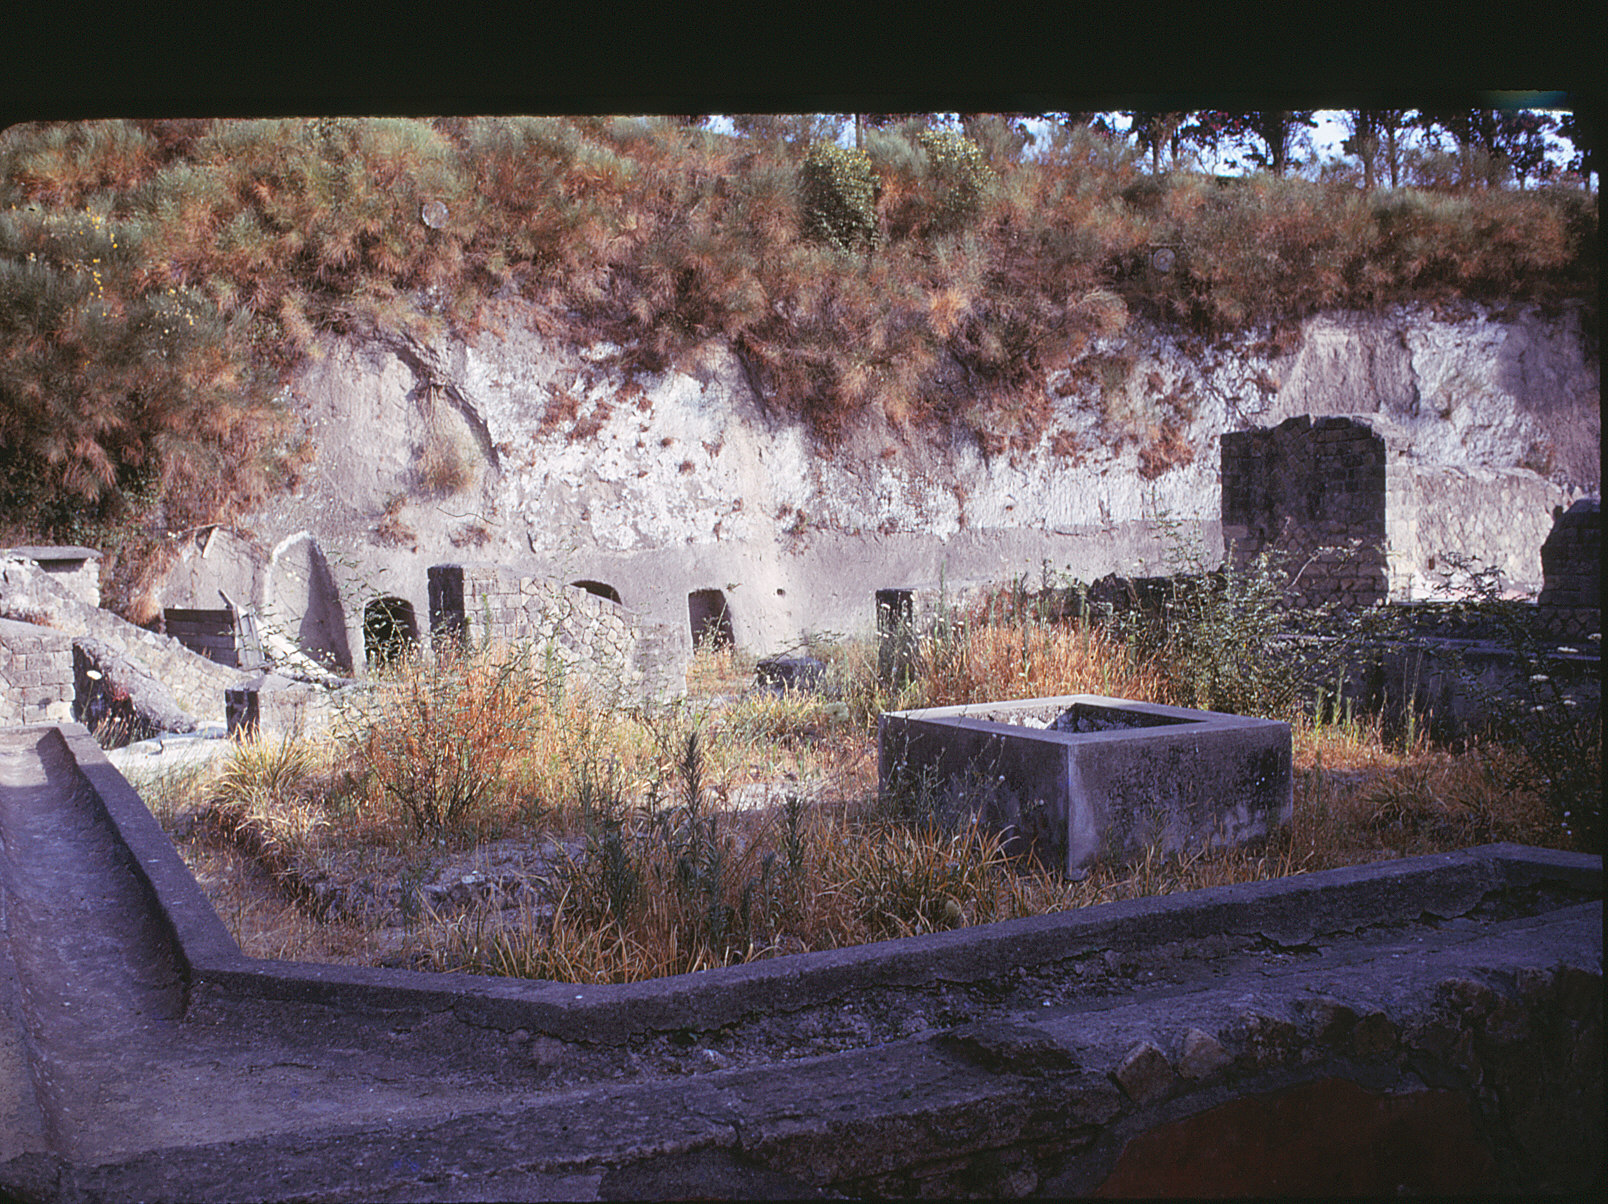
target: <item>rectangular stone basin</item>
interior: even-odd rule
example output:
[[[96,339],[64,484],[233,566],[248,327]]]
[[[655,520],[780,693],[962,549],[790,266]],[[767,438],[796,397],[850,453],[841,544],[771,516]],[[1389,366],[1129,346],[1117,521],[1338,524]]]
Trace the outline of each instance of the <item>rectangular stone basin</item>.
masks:
[[[1031,852],[1044,864],[1075,875],[1096,861],[1129,862],[1155,843],[1167,854],[1260,842],[1293,816],[1291,732],[1287,723],[1090,695],[1066,696],[883,713],[879,718],[879,782],[882,792],[931,808],[948,822],[976,815],[986,827],[1008,833],[1007,850],[1013,854]]]

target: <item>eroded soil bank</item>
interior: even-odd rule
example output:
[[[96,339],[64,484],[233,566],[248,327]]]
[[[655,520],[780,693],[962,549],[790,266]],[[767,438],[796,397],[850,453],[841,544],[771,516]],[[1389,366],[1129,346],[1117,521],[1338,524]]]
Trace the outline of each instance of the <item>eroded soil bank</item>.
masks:
[[[1574,315],[1473,307],[1317,315],[1279,339],[1266,330],[1208,342],[1135,320],[1123,333],[1094,340],[1076,364],[1043,381],[1048,412],[1034,446],[989,455],[965,432],[898,427],[875,415],[833,449],[816,445],[802,427],[771,414],[733,349],[712,341],[689,369],[639,377],[610,366],[610,346],[568,347],[529,328],[516,308],[469,342],[331,341],[286,395],[312,456],[298,488],[229,530],[195,532],[153,606],[217,608],[219,590],[312,650],[363,665],[365,608],[385,598],[406,604],[422,633],[430,613],[426,570],[436,563],[488,561],[605,591],[640,619],[690,640],[695,596],[720,595],[737,645],[760,655],[784,650],[807,631],[855,634],[871,629],[876,589],[1037,580],[1044,566],[1085,579],[1161,572],[1189,551],[1215,564],[1222,555],[1220,436],[1302,415],[1365,414],[1392,423],[1445,489],[1499,512],[1518,472],[1558,504],[1600,490],[1600,373]],[[1537,549],[1502,545],[1507,524],[1492,518],[1486,547],[1446,549],[1530,567],[1509,576],[1538,575]]]

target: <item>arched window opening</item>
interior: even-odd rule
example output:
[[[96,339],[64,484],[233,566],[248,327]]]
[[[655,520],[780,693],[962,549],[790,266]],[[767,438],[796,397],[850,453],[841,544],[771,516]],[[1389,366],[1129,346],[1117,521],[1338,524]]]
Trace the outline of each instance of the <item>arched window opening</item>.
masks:
[[[394,597],[383,597],[369,603],[364,610],[364,641],[367,661],[371,667],[383,667],[397,662],[418,646],[419,634],[414,609],[408,601]]]
[[[694,649],[705,646],[715,648],[728,648],[735,645],[731,615],[724,593],[717,588],[692,591],[688,596],[689,615]]]
[[[617,604],[621,604],[621,598],[619,592],[612,586],[606,583],[593,580],[577,580],[570,583],[572,586],[580,588],[593,595],[604,598]]]

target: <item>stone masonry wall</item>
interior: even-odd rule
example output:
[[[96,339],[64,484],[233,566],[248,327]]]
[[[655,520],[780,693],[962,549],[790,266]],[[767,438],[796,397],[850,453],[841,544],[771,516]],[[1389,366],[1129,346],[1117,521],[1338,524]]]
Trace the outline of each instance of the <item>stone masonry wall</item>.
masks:
[[[428,568],[430,625],[432,634],[478,641],[529,643],[552,657],[567,671],[573,670],[605,688],[619,686],[622,696],[634,702],[676,697],[685,691],[686,650],[672,632],[638,622],[622,605],[584,590],[493,564],[443,564]]]
[[[1556,518],[1540,552],[1544,576],[1544,584],[1539,599],[1540,622],[1545,630],[1560,637],[1575,638],[1601,632],[1601,524],[1599,499],[1582,499]]]
[[[1242,567],[1267,549],[1287,558],[1305,603],[1335,602],[1350,607],[1436,596],[1450,557],[1468,557],[1498,571],[1509,590],[1533,591],[1541,586],[1540,549],[1550,508],[1565,497],[1562,488],[1525,469],[1474,470],[1416,460],[1408,436],[1390,420],[1371,416],[1293,417],[1275,427],[1225,434],[1221,440],[1223,538]]]
[[[1312,418],[1300,415],[1273,427],[1226,434],[1222,438],[1222,493],[1223,537],[1238,564],[1245,565],[1267,550],[1289,557],[1304,601],[1311,603],[1335,601],[1347,606],[1371,605],[1389,596],[1392,576],[1391,550],[1411,545],[1411,481],[1383,434],[1347,417]],[[1343,551],[1351,540],[1362,541],[1354,552]]]
[[[72,639],[69,635],[52,629],[0,618],[0,725],[64,722],[70,720],[74,695],[74,672]]]
[[[180,707],[202,720],[223,720],[225,716],[225,691],[241,682],[247,675],[236,669],[216,664],[182,646],[177,640],[141,628],[110,612],[76,599],[30,560],[0,559],[0,616],[31,622],[49,622],[51,626],[73,638],[88,638],[130,660],[163,685]]]

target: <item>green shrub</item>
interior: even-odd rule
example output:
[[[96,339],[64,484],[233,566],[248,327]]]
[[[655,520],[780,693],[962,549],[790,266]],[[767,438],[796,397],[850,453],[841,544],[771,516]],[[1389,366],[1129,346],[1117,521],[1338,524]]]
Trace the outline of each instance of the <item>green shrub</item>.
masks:
[[[930,185],[933,194],[926,232],[934,236],[951,234],[971,224],[979,215],[993,181],[993,174],[977,144],[959,131],[930,129],[918,132],[917,141],[927,156]]]
[[[528,744],[544,694],[526,655],[467,655],[449,647],[433,657],[413,656],[403,659],[380,685],[362,722],[364,761],[390,803],[410,822],[416,835],[437,838],[464,835],[478,825],[513,786],[516,767]]]
[[[875,246],[877,239],[875,204],[876,178],[869,159],[863,151],[829,142],[815,142],[810,148],[801,170],[805,231],[811,237],[847,251]]]
[[[1299,568],[1286,555],[1270,549],[1246,560],[1231,550],[1221,567],[1211,568],[1198,551],[1185,545],[1174,521],[1165,516],[1157,520],[1172,540],[1171,560],[1178,572],[1169,579],[1159,612],[1136,606],[1108,621],[1133,654],[1156,665],[1163,672],[1165,693],[1180,706],[1294,722],[1310,706],[1322,713],[1315,701],[1351,667],[1360,665],[1395,619],[1386,607],[1347,611],[1334,604],[1305,605],[1294,587]],[[1321,550],[1355,556],[1358,547]]]

